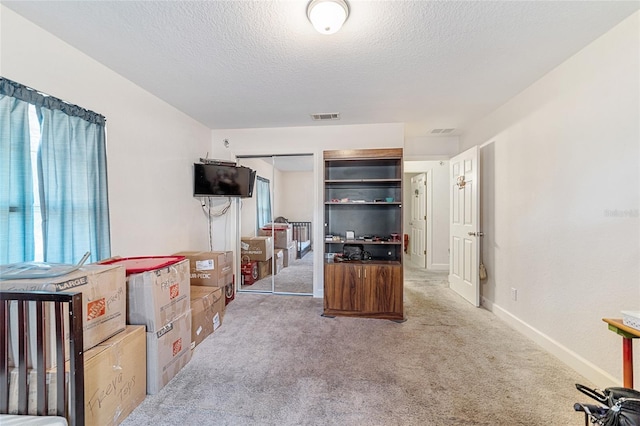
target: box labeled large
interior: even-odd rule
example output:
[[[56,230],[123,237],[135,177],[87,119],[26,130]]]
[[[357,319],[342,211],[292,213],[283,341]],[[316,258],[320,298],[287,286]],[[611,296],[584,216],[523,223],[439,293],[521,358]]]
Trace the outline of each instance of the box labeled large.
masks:
[[[227,283],[228,275],[233,273],[233,251],[216,251],[212,252],[200,251],[185,251],[174,254],[186,257],[190,263],[190,284],[196,286],[203,286],[224,287]]]
[[[192,354],[190,346],[191,338],[191,311],[189,310],[156,332],[146,332],[147,348],[147,394],[153,395],[157,393],[190,361]]]
[[[191,345],[194,348],[221,326],[224,314],[225,306],[225,288],[219,287],[197,286],[192,286],[191,291],[191,312],[192,316]]]
[[[0,280],[0,290],[43,291],[82,293],[83,305],[83,350],[88,350],[124,329],[126,324],[126,300],[125,269],[119,265],[106,265],[88,264],[70,273],[50,278]],[[55,350],[55,326],[53,307],[46,303],[45,312],[45,329],[48,337],[46,347],[46,368],[54,367],[57,363]],[[17,304],[11,304],[9,315],[9,362],[12,366],[18,358],[18,322]],[[28,367],[31,368],[36,365],[36,352],[30,348],[36,348],[36,321],[35,302],[29,304],[27,329],[29,353]],[[65,319],[67,317],[68,307],[65,307]],[[67,334],[67,347],[66,354],[69,355]]]
[[[146,325],[146,332],[155,332],[181,315],[190,310],[190,294],[189,261],[182,256],[160,256],[158,257],[146,257],[126,258],[110,260],[110,263],[125,265],[127,275],[127,323],[134,325]]]
[[[256,237],[241,237],[241,257],[249,257],[250,260],[263,261],[269,260],[273,256],[272,245],[272,241],[271,237],[265,236],[260,236]]]
[[[274,247],[279,248],[287,248],[291,244],[293,232],[291,224],[281,223],[275,223],[266,225],[259,230],[259,236],[269,236],[273,237],[274,243]]]

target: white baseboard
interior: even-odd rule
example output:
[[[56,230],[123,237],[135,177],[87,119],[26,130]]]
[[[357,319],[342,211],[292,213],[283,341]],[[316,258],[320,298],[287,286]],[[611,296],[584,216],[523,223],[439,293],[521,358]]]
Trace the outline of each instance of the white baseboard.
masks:
[[[428,266],[429,271],[430,270],[437,271],[449,271],[449,264],[432,264]]]
[[[517,331],[529,338],[581,375],[598,387],[603,388],[610,386],[622,386],[622,382],[603,370],[545,334],[526,323],[498,305],[482,297],[481,305],[493,313],[502,320]]]

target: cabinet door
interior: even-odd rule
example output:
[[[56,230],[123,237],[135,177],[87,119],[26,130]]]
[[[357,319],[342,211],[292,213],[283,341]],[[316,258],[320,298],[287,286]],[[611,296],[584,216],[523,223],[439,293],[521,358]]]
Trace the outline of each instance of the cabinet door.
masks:
[[[398,265],[380,265],[372,264],[363,266],[363,311],[367,313],[403,313],[403,288],[402,267]]]
[[[330,310],[359,312],[362,308],[362,273],[360,264],[325,264],[325,277],[324,300],[325,309]]]

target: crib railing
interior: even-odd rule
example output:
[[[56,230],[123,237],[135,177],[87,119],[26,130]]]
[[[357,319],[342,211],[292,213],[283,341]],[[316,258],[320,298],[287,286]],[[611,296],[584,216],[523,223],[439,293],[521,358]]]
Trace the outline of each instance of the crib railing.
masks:
[[[53,390],[47,392],[46,345],[55,346],[57,364],[55,374],[56,415],[66,418],[69,425],[80,426],[85,425],[84,400],[84,377],[82,303],[82,293],[0,291],[0,414],[12,414],[29,415],[28,403],[29,393],[33,394],[33,387],[30,392],[27,387],[29,371],[28,367],[29,351],[35,351],[35,383],[32,378],[29,382],[29,387],[36,386],[36,415],[41,416],[50,415],[48,396]],[[17,341],[11,343],[18,346],[18,359],[13,362],[17,373],[10,377],[9,354],[9,344],[10,334],[9,313],[10,309],[17,309],[17,323],[10,326],[18,328]],[[13,383],[12,388],[17,388],[17,410],[9,413],[10,379],[17,380],[17,387]],[[54,314],[55,342],[47,342],[46,321],[51,321],[45,316]],[[28,344],[29,338],[34,332],[36,336],[35,349]],[[28,328],[30,317],[35,316],[35,330]],[[67,357],[65,341],[68,326],[69,352]],[[68,321],[65,321],[64,304],[68,304]],[[69,358],[68,369],[65,362]]]
[[[311,222],[301,221],[295,221],[289,222],[292,226],[293,230],[293,239],[297,241],[297,247],[296,247],[298,259],[302,258],[307,252],[311,250],[312,231],[311,226]]]

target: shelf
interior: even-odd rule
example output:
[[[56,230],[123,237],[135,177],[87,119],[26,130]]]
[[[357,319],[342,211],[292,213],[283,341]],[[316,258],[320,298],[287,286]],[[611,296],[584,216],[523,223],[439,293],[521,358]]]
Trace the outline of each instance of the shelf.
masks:
[[[338,151],[324,151],[324,192],[322,196],[324,203],[324,235],[330,237],[324,241],[324,314],[337,315],[403,320],[403,242],[401,237],[402,229],[402,186],[402,149],[398,148]],[[338,260],[348,244],[361,246],[366,260]],[[364,236],[389,239],[392,235],[398,239],[391,241],[355,239]]]
[[[332,184],[391,184],[400,185],[402,180],[393,178],[395,179],[331,179],[325,180],[325,184],[331,185]]]
[[[354,260],[340,261],[336,261],[332,259],[325,259],[324,264],[342,264],[349,265],[347,264],[358,265],[380,265],[397,266],[401,266],[401,262],[397,261],[381,260],[371,259],[373,260]]]
[[[403,243],[400,241],[375,241],[353,240],[346,240],[342,239],[340,240],[325,240],[325,244],[352,244],[375,245],[400,245]]]
[[[324,205],[347,205],[351,206],[356,205],[400,205],[403,203],[399,202],[377,202],[373,201],[357,202],[352,201],[346,202],[339,202],[325,201]]]

